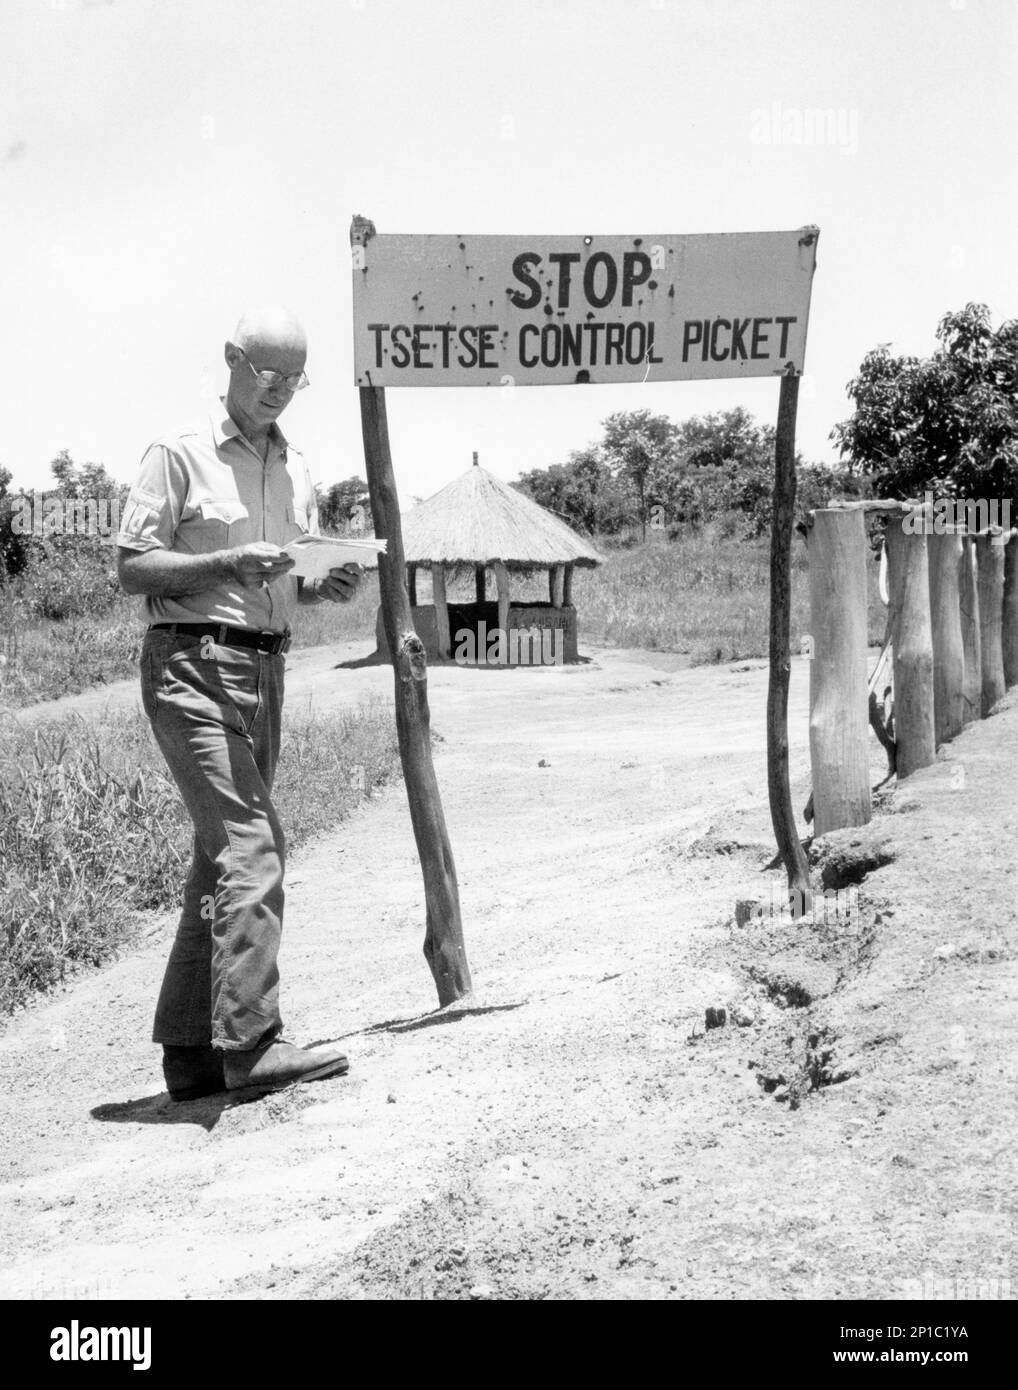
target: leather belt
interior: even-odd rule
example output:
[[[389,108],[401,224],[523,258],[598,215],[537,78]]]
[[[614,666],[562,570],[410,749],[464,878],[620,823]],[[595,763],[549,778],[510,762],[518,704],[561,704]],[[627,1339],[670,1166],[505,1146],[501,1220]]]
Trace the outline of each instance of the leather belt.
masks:
[[[159,623],[150,625],[149,630],[161,630],[183,633],[199,637],[211,637],[216,644],[242,647],[273,655],[282,654],[289,650],[292,638],[288,629],[285,633],[251,630],[225,624]]]

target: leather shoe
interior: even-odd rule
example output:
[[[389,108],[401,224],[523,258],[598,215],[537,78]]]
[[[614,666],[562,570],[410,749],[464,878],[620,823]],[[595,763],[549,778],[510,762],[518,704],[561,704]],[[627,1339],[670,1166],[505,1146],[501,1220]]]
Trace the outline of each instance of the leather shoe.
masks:
[[[174,1101],[183,1102],[224,1091],[226,1087],[222,1052],[209,1045],[194,1047],[163,1045],[163,1070],[168,1092]]]
[[[290,1085],[344,1074],[349,1068],[348,1058],[338,1047],[330,1046],[302,1049],[289,1042],[276,1040],[254,1050],[226,1052],[224,1059],[225,1086],[230,1093],[260,1094],[281,1089]]]

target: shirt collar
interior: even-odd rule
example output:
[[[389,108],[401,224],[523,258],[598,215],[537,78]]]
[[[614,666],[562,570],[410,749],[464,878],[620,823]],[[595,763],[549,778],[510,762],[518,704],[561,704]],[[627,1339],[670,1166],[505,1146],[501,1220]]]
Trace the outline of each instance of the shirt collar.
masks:
[[[225,399],[221,397],[219,408],[210,415],[211,430],[214,447],[219,450],[229,438],[243,438],[242,431],[229,414],[225,404]],[[276,422],[272,422],[269,432],[269,438],[284,452],[292,447]]]

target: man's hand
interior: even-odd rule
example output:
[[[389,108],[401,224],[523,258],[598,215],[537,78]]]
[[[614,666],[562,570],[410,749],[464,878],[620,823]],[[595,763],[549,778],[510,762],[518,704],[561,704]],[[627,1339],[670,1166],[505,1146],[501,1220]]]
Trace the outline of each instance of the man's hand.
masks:
[[[331,569],[327,578],[315,580],[315,592],[320,598],[332,602],[348,602],[354,597],[360,584],[363,571],[359,564],[350,564],[346,566]]]
[[[267,586],[294,567],[295,561],[279,547],[263,540],[232,548],[225,553],[225,562],[230,576],[245,588],[255,588]]]

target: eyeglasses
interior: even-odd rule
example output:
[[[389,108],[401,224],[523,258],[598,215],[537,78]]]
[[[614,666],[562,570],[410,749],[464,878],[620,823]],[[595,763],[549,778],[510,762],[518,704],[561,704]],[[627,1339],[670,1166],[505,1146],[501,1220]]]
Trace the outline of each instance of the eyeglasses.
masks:
[[[266,369],[262,370],[256,369],[247,357],[247,354],[240,350],[243,354],[248,365],[261,386],[268,389],[283,383],[288,391],[295,392],[303,389],[310,384],[309,379],[304,371],[284,376],[278,371]]]

